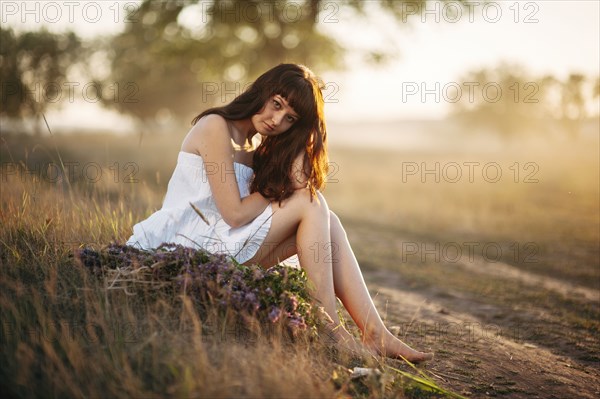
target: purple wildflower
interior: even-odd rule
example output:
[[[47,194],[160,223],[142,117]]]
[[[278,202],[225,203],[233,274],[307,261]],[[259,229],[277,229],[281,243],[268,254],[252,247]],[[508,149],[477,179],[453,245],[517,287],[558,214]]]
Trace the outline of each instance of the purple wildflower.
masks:
[[[279,308],[273,307],[272,307],[271,311],[270,311],[268,316],[270,321],[273,323],[276,323],[279,319],[281,315],[281,311]]]
[[[264,277],[264,273],[262,269],[256,268],[254,269],[253,270],[253,280],[256,281],[262,280]]]
[[[260,305],[257,296],[252,292],[246,293],[245,300],[248,304],[249,304],[251,309],[255,311],[259,309]]]
[[[293,329],[301,330],[305,330],[307,326],[303,319],[296,318],[291,318],[288,322],[289,326]]]
[[[296,296],[293,295],[289,297],[290,306],[291,308],[291,312],[295,312],[298,306],[298,301],[296,297]]]

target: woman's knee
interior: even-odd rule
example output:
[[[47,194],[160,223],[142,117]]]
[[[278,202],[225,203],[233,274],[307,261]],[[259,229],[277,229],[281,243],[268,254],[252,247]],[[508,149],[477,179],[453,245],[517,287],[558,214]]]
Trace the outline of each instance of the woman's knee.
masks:
[[[293,195],[284,202],[283,206],[285,206],[285,202],[293,203],[297,205],[322,211],[326,213],[330,211],[329,210],[326,199],[320,191],[316,191],[314,195],[310,189],[306,188],[296,189]]]

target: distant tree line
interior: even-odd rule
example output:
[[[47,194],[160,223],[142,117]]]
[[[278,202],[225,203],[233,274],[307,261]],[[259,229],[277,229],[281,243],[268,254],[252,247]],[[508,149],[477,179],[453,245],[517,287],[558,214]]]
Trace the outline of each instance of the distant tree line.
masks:
[[[83,42],[75,33],[55,34],[44,30],[17,34],[10,28],[0,27],[0,58],[1,74],[0,117],[21,118],[39,118],[48,106],[63,103],[74,89],[89,96],[106,107],[130,116],[150,129],[169,121],[189,121],[193,115],[208,107],[228,102],[261,72],[279,62],[301,62],[319,71],[344,68],[345,56],[349,51],[360,54],[365,62],[382,63],[394,56],[396,49],[377,43],[368,49],[348,49],[322,30],[326,23],[338,23],[343,15],[351,14],[359,21],[368,18],[376,6],[402,23],[408,23],[419,16],[414,7],[422,7],[427,0],[368,2],[359,1],[329,2],[324,0],[290,1],[154,1],[144,0],[133,12],[129,12],[123,33]],[[444,88],[445,100],[453,102],[453,117],[473,127],[483,126],[506,136],[517,135],[525,129],[537,129],[542,121],[558,121],[573,137],[577,136],[581,123],[589,116],[585,108],[599,97],[599,78],[574,73],[562,80],[551,76],[531,77],[521,68],[504,64],[497,67],[470,72],[454,85]],[[449,1],[455,11],[457,3],[466,8],[468,1]],[[78,75],[70,81],[66,77]],[[454,91],[461,90],[458,97]]]
[[[562,79],[550,75],[533,76],[518,65],[503,63],[495,67],[473,71],[460,78],[462,93],[456,94],[459,90],[452,91],[452,87],[448,88],[445,99],[453,104],[451,116],[476,131],[483,128],[507,137],[548,130],[565,132],[570,138],[576,138],[580,133],[583,125],[590,117],[598,119],[598,115],[587,109],[595,104],[596,108],[600,97],[600,80],[598,76],[586,76],[582,73],[572,72]]]

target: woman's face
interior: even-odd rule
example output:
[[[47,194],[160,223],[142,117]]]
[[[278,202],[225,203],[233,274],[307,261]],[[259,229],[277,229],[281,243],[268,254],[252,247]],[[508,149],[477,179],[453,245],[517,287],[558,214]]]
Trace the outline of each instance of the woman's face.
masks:
[[[274,136],[282,133],[286,131],[299,119],[299,115],[294,110],[282,96],[276,94],[270,98],[260,112],[252,116],[251,120],[257,132],[266,136]]]

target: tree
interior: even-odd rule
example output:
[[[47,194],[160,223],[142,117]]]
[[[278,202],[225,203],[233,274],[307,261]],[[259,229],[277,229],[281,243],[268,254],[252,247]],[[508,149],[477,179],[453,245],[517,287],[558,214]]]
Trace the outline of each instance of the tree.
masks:
[[[585,102],[583,90],[583,86],[586,80],[584,75],[577,73],[571,73],[567,79],[563,82],[561,82],[561,86],[562,96],[561,94],[560,120],[565,129],[572,138],[576,138],[580,132],[582,120],[586,117]]]
[[[297,62],[307,64],[319,71],[342,67],[346,48],[320,29],[325,23],[338,21],[345,9],[363,17],[374,7],[379,7],[403,23],[419,15],[419,10],[426,4],[426,0],[367,2],[352,0],[345,2],[330,2],[322,0],[290,1],[273,0],[265,1],[244,1],[240,0],[218,1],[155,1],[145,0],[136,11],[129,14],[129,21],[123,33],[107,39],[103,50],[111,65],[111,74],[104,79],[104,85],[115,85],[121,89],[124,96],[118,98],[106,97],[103,104],[148,123],[171,118],[188,120],[205,108],[230,101],[245,88],[245,84],[269,68],[281,62]],[[381,62],[389,55],[385,49],[376,48],[363,54],[366,60]],[[455,5],[466,2],[447,1]]]
[[[593,101],[600,96],[600,78],[588,78],[580,73],[570,73],[564,81],[550,75],[538,77],[529,75],[521,66],[502,63],[494,68],[485,68],[468,73],[461,79],[464,85],[476,87],[473,100],[464,93],[454,105],[451,116],[471,128],[490,130],[507,137],[515,137],[528,132],[546,132],[560,130],[561,134],[567,133],[570,138],[577,138],[584,122],[588,116],[586,108],[588,101]]]
[[[58,103],[68,96],[63,96],[64,84],[68,69],[79,57],[81,46],[81,42],[75,34],[71,33],[59,35],[50,33],[44,30],[16,35],[11,29],[0,28],[0,79],[1,83],[0,102],[0,116],[19,118],[30,117],[38,120],[49,104]]]
[[[521,66],[502,63],[495,68],[489,69],[485,68],[468,73],[460,79],[464,91],[454,106],[451,115],[471,129],[482,129],[499,133],[505,137],[513,137],[523,133],[540,129],[541,123],[547,115],[545,106],[547,102],[548,88],[552,78],[535,78],[528,75]]]

